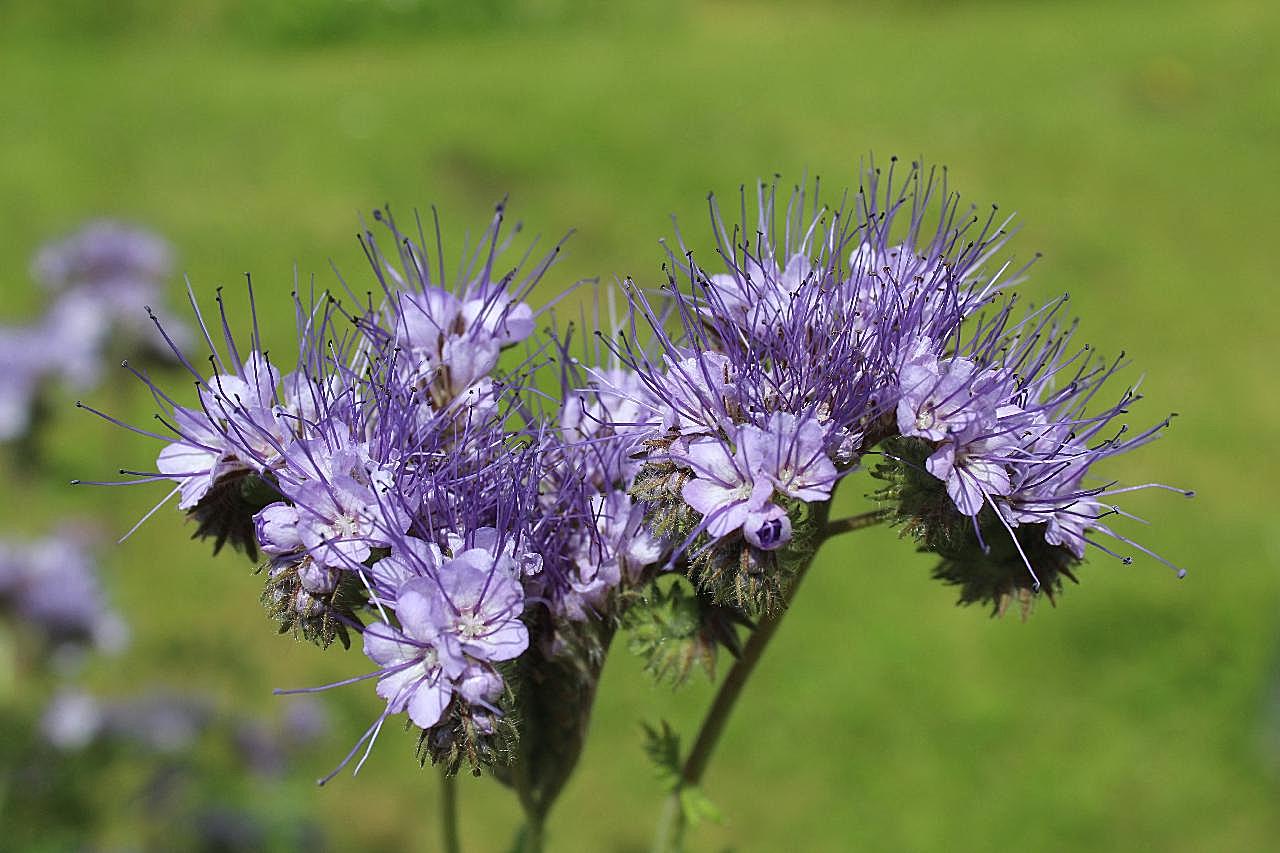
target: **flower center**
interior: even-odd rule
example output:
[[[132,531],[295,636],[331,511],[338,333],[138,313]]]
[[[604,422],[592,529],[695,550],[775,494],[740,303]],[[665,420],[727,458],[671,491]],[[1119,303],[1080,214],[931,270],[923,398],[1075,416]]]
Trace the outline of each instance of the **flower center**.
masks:
[[[485,633],[486,627],[484,621],[479,615],[472,611],[468,610],[460,611],[456,624],[458,632],[463,638],[469,639],[473,639]]]
[[[346,515],[348,516],[341,516],[334,521],[333,528],[339,538],[352,538],[357,536],[360,531],[360,522],[358,518],[354,516]]]

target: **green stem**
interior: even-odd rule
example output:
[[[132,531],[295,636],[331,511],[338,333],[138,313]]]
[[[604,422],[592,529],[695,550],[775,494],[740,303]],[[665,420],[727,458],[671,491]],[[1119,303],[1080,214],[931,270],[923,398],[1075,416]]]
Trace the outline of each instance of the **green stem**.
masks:
[[[683,848],[683,838],[685,822],[678,789],[670,794],[664,803],[660,817],[653,847],[651,853],[679,853]]]
[[[519,834],[515,853],[542,853],[544,846],[544,824],[541,815],[529,814]]]
[[[666,803],[654,847],[654,853],[677,853],[683,849],[683,837],[686,823],[680,799],[681,789],[695,786],[699,784],[735,704],[778,627],[785,608],[772,615],[761,618],[720,687],[702,723],[692,748],[683,766],[678,786],[670,795]],[[811,563],[811,559],[797,576],[791,590],[792,596]]]
[[[543,848],[545,812],[534,794],[533,785],[529,775],[528,755],[521,757],[512,768],[514,785],[520,804],[525,815],[525,820],[517,832],[511,853],[541,853]]]
[[[807,561],[800,567],[788,593],[785,605],[775,613],[761,618],[720,687],[702,723],[693,746],[683,766],[677,788],[669,795],[663,809],[653,847],[653,853],[680,853],[683,849],[683,840],[686,823],[680,797],[681,789],[697,786],[700,782],[735,704],[773,636],[823,543],[832,536],[872,526],[889,518],[889,513],[883,509],[826,523],[822,528],[821,537]]]
[[[862,529],[880,523],[889,519],[893,511],[889,509],[878,509],[864,513],[829,522],[826,526],[824,532],[824,539],[837,535]]]
[[[444,853],[461,853],[458,824],[458,807],[456,779],[442,771],[441,778],[440,799],[442,815],[441,820],[441,828]]]
[[[526,771],[526,764],[522,761],[515,764],[515,787],[520,803],[525,814],[525,821],[518,831],[513,848],[513,853],[539,853],[543,850],[545,811],[534,797]]]

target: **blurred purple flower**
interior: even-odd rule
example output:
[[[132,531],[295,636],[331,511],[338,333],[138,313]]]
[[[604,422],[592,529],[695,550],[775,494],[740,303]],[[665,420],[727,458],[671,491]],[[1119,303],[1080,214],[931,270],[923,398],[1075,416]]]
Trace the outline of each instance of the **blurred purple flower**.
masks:
[[[98,571],[85,538],[80,532],[68,528],[39,540],[0,543],[0,606],[54,647],[83,645],[108,653],[118,652],[127,642],[128,631],[122,618],[108,606],[98,578]]]

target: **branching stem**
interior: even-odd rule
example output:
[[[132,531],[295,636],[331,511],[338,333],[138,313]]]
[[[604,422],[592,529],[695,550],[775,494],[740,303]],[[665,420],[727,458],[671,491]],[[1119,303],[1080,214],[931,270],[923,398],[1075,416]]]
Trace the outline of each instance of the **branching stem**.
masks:
[[[700,782],[734,706],[780,623],[823,542],[836,535],[869,527],[887,520],[890,516],[888,510],[877,510],[825,523],[817,545],[798,571],[787,595],[785,605],[776,612],[761,618],[721,685],[704,719],[692,748],[682,768],[678,787],[669,796],[663,807],[652,853],[680,853],[683,848],[683,839],[686,822],[680,797],[682,789],[697,786]]]

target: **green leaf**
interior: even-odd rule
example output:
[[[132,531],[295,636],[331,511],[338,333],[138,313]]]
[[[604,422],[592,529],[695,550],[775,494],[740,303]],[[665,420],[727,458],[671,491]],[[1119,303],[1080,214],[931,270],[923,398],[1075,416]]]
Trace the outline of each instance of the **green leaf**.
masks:
[[[671,793],[680,787],[681,779],[680,738],[670,724],[663,720],[658,728],[643,723],[645,737],[644,750],[649,759],[653,762],[657,776],[664,789]]]

